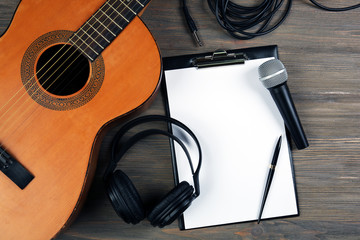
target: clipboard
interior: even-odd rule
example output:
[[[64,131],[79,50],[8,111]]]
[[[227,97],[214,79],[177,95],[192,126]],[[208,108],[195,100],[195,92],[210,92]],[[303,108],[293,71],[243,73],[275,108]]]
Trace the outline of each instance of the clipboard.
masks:
[[[166,114],[183,122],[197,135],[203,150],[203,156],[202,167],[200,171],[200,195],[184,213],[179,220],[179,228],[183,230],[222,225],[226,224],[255,221],[259,212],[261,199],[274,146],[279,133],[283,135],[282,146],[277,167],[264,210],[262,219],[270,219],[288,216],[298,216],[299,212],[295,176],[290,145],[284,123],[268,91],[263,87],[258,79],[257,67],[262,63],[272,58],[278,58],[277,45],[232,50],[212,52],[163,58],[164,71],[162,85],[162,90],[164,94]],[[174,142],[170,141],[172,161],[175,185],[184,180],[192,183],[191,175],[182,152]],[[181,130],[169,125],[169,130],[186,142],[192,157],[193,161],[197,159],[196,148]]]

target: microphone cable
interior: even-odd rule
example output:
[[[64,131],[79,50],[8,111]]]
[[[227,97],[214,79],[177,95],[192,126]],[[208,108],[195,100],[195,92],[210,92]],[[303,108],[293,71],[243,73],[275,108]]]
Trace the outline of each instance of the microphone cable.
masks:
[[[351,6],[339,8],[334,8],[325,6],[321,4],[314,0],[310,0],[311,4],[312,3],[319,8],[327,11],[331,11],[335,12],[346,11],[352,10],[360,7],[360,4],[356,4]]]
[[[229,0],[207,0],[209,7],[215,16],[220,26],[226,30],[231,35],[236,38],[243,40],[247,40],[270,33],[281,25],[289,14],[292,4],[292,0],[287,0],[287,4],[284,11],[279,11],[286,0],[265,0],[258,5],[253,7],[244,6]],[[274,17],[278,10],[281,15],[275,19]]]
[[[256,6],[251,7],[238,4],[230,0],[207,0],[209,7],[216,18],[219,25],[223,28],[232,36],[238,39],[247,40],[270,33],[279,27],[285,20],[289,14],[292,6],[292,0],[264,0]],[[197,34],[197,28],[186,6],[186,0],[181,0],[184,13],[188,26],[199,46],[202,45],[201,41]],[[355,9],[360,7],[360,3],[346,7],[335,8],[326,6],[319,3],[315,0],[308,0],[317,7],[323,10],[335,12],[347,11]],[[283,2],[287,2],[286,6],[282,8]],[[280,16],[275,16],[278,12]]]

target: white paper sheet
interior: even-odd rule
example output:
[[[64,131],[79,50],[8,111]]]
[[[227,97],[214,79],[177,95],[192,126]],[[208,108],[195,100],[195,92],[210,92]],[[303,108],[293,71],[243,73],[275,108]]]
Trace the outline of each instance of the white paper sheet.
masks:
[[[200,69],[192,68],[165,71],[170,116],[181,121],[194,131],[200,142],[203,152],[203,158],[200,176],[201,194],[184,213],[184,225],[187,229],[246,221],[257,220],[270,163],[277,139],[282,134],[282,145],[273,180],[263,213],[261,218],[268,218],[298,214],[296,195],[287,140],[283,120],[268,90],[264,88],[258,78],[258,65],[272,58],[249,60],[244,64]],[[180,181],[184,180],[193,185],[191,172],[186,158],[181,148],[175,143],[175,150],[177,162],[177,170]],[[196,168],[197,158],[197,150],[194,144],[189,143],[190,152]],[[174,133],[185,140],[184,135],[178,133],[174,128]]]

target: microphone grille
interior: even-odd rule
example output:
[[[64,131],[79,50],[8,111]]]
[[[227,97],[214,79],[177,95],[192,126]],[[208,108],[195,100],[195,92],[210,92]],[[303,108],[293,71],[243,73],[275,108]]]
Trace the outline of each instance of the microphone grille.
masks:
[[[283,64],[280,60],[276,59],[272,59],[272,60],[267,61],[259,66],[258,71],[259,75],[259,79],[266,88],[271,88],[275,86],[279,85],[287,81],[288,77],[287,71],[286,70]]]

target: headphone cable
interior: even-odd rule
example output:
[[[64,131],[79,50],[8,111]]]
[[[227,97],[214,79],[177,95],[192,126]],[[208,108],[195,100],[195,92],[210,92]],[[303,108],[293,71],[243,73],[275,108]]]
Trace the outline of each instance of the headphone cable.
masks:
[[[319,8],[327,11],[331,11],[335,12],[346,11],[352,10],[360,7],[360,4],[356,4],[351,6],[339,8],[334,8],[325,6],[321,4],[314,0],[310,0],[311,4],[312,3]]]

